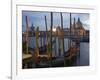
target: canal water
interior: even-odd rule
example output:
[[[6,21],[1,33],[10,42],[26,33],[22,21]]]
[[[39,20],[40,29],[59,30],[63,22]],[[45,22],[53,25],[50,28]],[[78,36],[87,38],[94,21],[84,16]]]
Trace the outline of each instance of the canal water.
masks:
[[[55,57],[59,56],[58,47],[58,38],[56,38],[56,49],[55,46],[54,48],[55,44],[52,44],[52,56],[57,56]],[[28,44],[30,48],[35,48],[36,46],[36,38],[34,37],[29,37],[29,43]],[[69,43],[68,45],[69,42],[69,39],[65,38],[64,39],[64,43],[65,51],[67,51],[69,47]],[[44,46],[46,43],[45,38],[39,38],[39,47]],[[63,52],[61,52],[60,56],[63,56]],[[50,39],[48,37],[48,42],[50,42]],[[60,44],[60,48],[62,48],[62,44]],[[53,36],[52,41],[54,41],[54,37]],[[59,41],[62,43],[62,40]],[[56,52],[56,53],[55,54],[55,52]]]
[[[89,43],[83,42],[84,43],[80,43],[80,57],[79,59],[80,63],[79,61],[80,66],[89,65]]]
[[[80,42],[80,51],[78,56],[77,57],[76,62],[75,60],[74,65],[83,66],[88,66],[89,64],[89,42]],[[54,45],[52,45],[52,55],[57,57],[58,55],[59,57],[58,46],[58,38],[56,38],[56,54],[55,51]],[[35,48],[36,46],[35,47],[36,44],[36,40],[35,42],[36,38],[34,37],[29,37],[29,43],[28,43],[30,48]],[[65,51],[67,51],[69,47],[69,45],[68,42],[69,44],[69,39],[68,38],[64,38],[64,43]],[[45,38],[39,38],[39,47],[40,47],[46,44]],[[61,56],[63,56],[63,53],[61,53]],[[50,43],[50,39],[48,39],[49,41]],[[62,47],[62,46],[63,45],[59,46]],[[54,38],[53,39],[54,41]]]

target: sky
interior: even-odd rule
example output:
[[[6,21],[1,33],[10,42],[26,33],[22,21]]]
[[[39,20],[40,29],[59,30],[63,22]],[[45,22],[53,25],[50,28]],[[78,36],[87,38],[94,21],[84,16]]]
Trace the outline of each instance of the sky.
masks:
[[[42,12],[37,11],[39,12],[33,11],[22,11],[22,31],[25,31],[26,27],[26,24],[25,17],[28,16],[28,24],[30,28],[32,25],[32,23],[35,27],[39,27],[39,30],[43,30],[41,31],[46,30],[45,25],[45,15],[47,18],[47,27],[49,31],[50,27],[51,19],[50,12],[46,12],[40,11]],[[81,21],[83,25],[83,27],[87,30],[89,30],[90,25],[89,22],[89,14],[87,13],[72,13],[72,18],[71,16],[72,22],[73,24],[73,19],[75,18],[76,23],[78,19],[79,17]],[[53,12],[53,27],[56,27],[61,25],[61,17],[59,12]],[[64,12],[64,14],[62,11],[63,19],[63,26],[64,28],[68,28],[70,25],[70,13],[65,12],[67,13]]]

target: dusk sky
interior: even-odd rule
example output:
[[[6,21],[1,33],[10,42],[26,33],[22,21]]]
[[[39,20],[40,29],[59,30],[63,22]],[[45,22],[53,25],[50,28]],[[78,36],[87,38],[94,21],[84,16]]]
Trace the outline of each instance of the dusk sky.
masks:
[[[22,11],[22,31],[25,31],[26,27],[25,16],[28,16],[28,23],[30,28],[32,24],[36,27],[39,26],[39,29],[42,30],[46,30],[45,25],[45,15],[47,18],[47,23],[48,31],[50,29],[50,25],[51,21],[50,12],[43,12],[29,11]],[[72,13],[72,24],[73,22],[74,17],[75,18],[77,23],[77,20],[79,17],[82,23],[84,28],[88,30],[89,30],[90,26],[89,21],[89,14],[87,13]],[[53,12],[53,27],[56,27],[61,25],[61,17],[59,12]],[[63,24],[64,28],[65,28],[69,27],[70,23],[70,14],[68,13],[63,13],[62,11],[63,19]]]

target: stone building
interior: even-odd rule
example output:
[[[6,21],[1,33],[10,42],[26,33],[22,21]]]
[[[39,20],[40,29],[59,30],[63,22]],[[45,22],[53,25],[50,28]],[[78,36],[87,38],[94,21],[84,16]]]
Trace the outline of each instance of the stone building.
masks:
[[[80,22],[80,18],[79,17],[76,23],[75,19],[75,17],[72,25],[71,28],[71,35],[76,36],[84,36],[86,33],[86,31],[83,26],[81,20]]]

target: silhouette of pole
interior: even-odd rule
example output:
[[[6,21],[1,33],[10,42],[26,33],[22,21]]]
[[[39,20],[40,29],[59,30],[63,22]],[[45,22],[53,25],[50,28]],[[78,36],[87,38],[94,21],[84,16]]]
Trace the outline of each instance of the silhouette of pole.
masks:
[[[70,45],[69,49],[71,49],[71,42],[72,30],[72,21],[71,16],[72,16],[70,12]],[[69,61],[71,65],[72,60],[70,59]],[[70,53],[70,55],[71,55],[71,54]]]
[[[53,21],[53,12],[51,12],[51,22],[50,35],[50,50],[51,56],[50,54],[51,58],[51,67],[52,65],[52,33]]]
[[[78,50],[79,54],[79,59],[80,57],[80,42],[81,34],[80,36],[81,31],[80,30],[81,28],[79,24],[78,23],[79,29],[78,33],[79,31],[78,38],[78,42],[79,52]],[[78,18],[78,22],[81,22],[80,19],[81,18]]]
[[[39,28],[38,26],[35,33],[36,39],[36,50],[35,53],[36,51],[36,56],[40,55],[39,54]]]
[[[57,53],[56,52],[56,35],[57,31],[54,31],[54,45],[55,55],[55,57]],[[56,28],[55,27],[55,29],[56,29]]]
[[[60,13],[61,17],[61,28],[62,40],[62,47],[64,59],[64,66],[66,64],[65,61],[65,52],[64,41],[64,37],[63,24],[63,17],[62,13]]]
[[[45,15],[45,20],[46,32],[47,30],[47,17]]]
[[[28,17],[26,15],[26,54],[28,54]]]
[[[49,50],[48,41],[48,34],[47,23],[47,17],[45,15],[45,21],[46,33],[46,52],[50,57],[49,52],[50,54]]]
[[[35,35],[34,36],[35,31],[35,28],[33,23],[32,22],[31,31],[31,36],[34,37]],[[33,49],[34,47],[35,49],[35,44],[34,43],[35,43],[33,39]]]
[[[70,48],[71,46],[71,32],[72,28],[71,30],[72,25],[71,14],[70,12]]]
[[[60,42],[61,37],[61,33],[60,26],[57,28],[58,36],[58,52],[60,57],[61,53],[61,45],[60,47],[61,44],[61,40]]]

